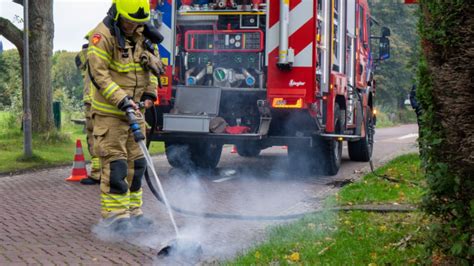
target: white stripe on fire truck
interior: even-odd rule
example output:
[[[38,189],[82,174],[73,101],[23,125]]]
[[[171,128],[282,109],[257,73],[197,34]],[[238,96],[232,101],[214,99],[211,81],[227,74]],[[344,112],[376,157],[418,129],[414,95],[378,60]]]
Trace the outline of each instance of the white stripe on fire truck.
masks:
[[[300,67],[310,67],[312,66],[313,58],[312,54],[313,52],[313,43],[310,43],[310,44],[300,51],[295,57],[295,61],[293,65],[293,66]]]
[[[162,24],[162,25],[160,28],[160,33],[162,34],[164,38],[162,44],[161,42],[162,47],[166,49],[170,54],[174,54],[171,52],[173,51],[172,44],[172,33],[171,28],[169,28],[166,24]]]
[[[313,17],[313,0],[303,0],[302,2],[290,11],[290,21],[289,32],[290,36],[296,32],[306,23]],[[276,49],[279,45],[279,38],[280,22],[277,22],[270,28],[267,40],[267,46],[266,50],[269,55],[274,49]],[[266,63],[268,66],[268,55],[266,58]],[[300,52],[306,51],[307,47]],[[295,57],[295,67],[297,63]],[[307,55],[311,57],[311,54]]]

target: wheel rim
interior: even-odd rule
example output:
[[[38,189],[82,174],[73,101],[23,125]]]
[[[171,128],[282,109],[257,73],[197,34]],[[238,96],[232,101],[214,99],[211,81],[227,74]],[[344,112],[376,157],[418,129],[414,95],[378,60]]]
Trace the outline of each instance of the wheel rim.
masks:
[[[338,165],[340,161],[341,160],[342,146],[342,142],[338,141],[339,140],[334,140],[335,144],[334,142],[334,153],[335,161],[336,161]]]
[[[373,149],[374,137],[375,129],[373,123],[373,119],[371,113],[368,116],[367,128],[367,132],[366,137],[367,135],[367,141],[369,157],[371,157]]]

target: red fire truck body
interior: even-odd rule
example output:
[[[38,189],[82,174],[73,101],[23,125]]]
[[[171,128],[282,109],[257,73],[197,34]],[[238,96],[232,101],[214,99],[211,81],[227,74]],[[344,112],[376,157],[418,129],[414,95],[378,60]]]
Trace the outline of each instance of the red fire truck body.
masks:
[[[273,0],[269,1],[251,0],[218,0],[214,1],[200,0],[154,0],[154,23],[165,39],[159,46],[163,61],[166,65],[166,74],[160,78],[163,87],[158,89],[159,99],[157,103],[156,116],[146,115],[155,130],[150,139],[165,142],[167,158],[173,167],[195,166],[209,168],[217,167],[223,144],[235,144],[239,155],[251,157],[258,155],[262,149],[276,145],[287,145],[291,166],[322,170],[326,174],[336,174],[340,165],[342,149],[342,141],[347,140],[350,159],[358,161],[369,161],[372,153],[375,116],[373,112],[375,91],[375,83],[373,79],[374,63],[389,57],[389,29],[382,28],[382,37],[369,36],[371,20],[367,0]],[[375,59],[371,53],[371,39],[378,40],[380,50]]]

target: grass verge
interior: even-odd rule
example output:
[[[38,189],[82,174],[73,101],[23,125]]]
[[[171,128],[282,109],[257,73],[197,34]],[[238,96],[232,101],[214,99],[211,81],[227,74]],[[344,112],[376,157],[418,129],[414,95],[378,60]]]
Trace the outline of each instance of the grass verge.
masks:
[[[86,160],[90,160],[90,156],[87,150],[87,145],[86,136],[83,132],[83,126],[69,123],[63,123],[63,127],[61,131],[45,135],[37,135],[33,136],[33,148],[34,156],[26,160],[23,156],[23,136],[20,128],[14,118],[5,112],[0,112],[0,174],[16,172],[24,170],[71,164],[74,158],[76,140],[80,139],[82,144]],[[157,154],[164,152],[164,145],[159,142],[152,142],[150,149],[150,154]]]
[[[416,123],[416,115],[414,111],[413,111],[410,106],[409,108],[400,109],[393,111],[382,111],[377,108],[375,109],[379,110],[377,113],[376,118],[377,116],[376,128],[382,128],[393,127],[402,124],[412,124]]]
[[[378,213],[358,211],[338,212],[325,211],[319,214],[308,216],[294,223],[279,226],[269,229],[267,241],[253,248],[231,261],[224,262],[229,265],[289,265],[293,264],[308,265],[383,265],[387,264],[402,265],[421,264],[426,256],[423,243],[425,238],[429,221],[421,212],[399,213]],[[390,204],[415,204],[419,202],[423,192],[422,174],[419,168],[420,161],[415,153],[398,157],[376,171],[381,175],[385,174],[400,181],[392,182],[377,177],[371,174],[365,176],[358,182],[343,187],[338,194],[327,201],[328,205]]]

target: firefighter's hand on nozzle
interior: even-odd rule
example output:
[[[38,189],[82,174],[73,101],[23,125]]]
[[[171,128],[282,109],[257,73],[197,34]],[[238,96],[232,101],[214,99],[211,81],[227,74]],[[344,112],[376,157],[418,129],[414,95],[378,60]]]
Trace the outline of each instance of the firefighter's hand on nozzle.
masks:
[[[144,107],[147,109],[151,108],[153,105],[154,104],[152,100],[148,99],[147,98],[144,102]]]
[[[138,105],[131,99],[132,98],[126,97],[119,103],[118,108],[122,111],[126,112],[128,110],[126,109],[133,108],[134,110],[138,110],[139,109]]]

